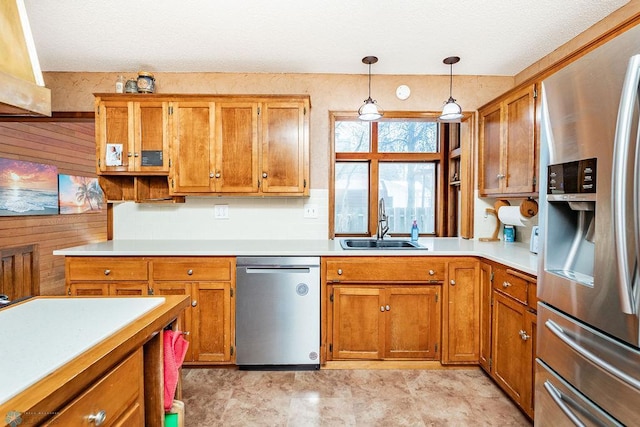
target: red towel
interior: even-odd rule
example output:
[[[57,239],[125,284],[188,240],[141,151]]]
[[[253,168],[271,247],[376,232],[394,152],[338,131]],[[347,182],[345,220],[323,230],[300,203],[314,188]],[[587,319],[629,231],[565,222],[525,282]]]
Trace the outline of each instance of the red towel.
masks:
[[[189,343],[183,337],[181,331],[165,330],[163,335],[164,371],[164,407],[167,412],[171,409],[179,377],[179,369],[182,365],[188,348]]]

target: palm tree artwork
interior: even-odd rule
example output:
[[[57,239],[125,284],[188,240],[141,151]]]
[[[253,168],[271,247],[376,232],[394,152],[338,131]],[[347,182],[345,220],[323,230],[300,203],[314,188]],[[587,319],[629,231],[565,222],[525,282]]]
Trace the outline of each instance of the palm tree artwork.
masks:
[[[59,202],[60,214],[66,214],[92,212],[101,212],[104,201],[104,194],[98,183],[97,179],[83,176],[63,175],[59,175]]]

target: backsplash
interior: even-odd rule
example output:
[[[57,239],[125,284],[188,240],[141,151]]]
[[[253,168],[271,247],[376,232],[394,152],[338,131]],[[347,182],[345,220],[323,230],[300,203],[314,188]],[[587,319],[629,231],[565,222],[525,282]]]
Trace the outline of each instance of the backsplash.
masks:
[[[137,239],[201,240],[254,239],[326,239],[328,235],[328,190],[318,190],[310,189],[310,198],[261,198],[239,197],[187,197],[185,204],[138,204],[131,202],[114,204],[114,240]],[[216,207],[227,205],[228,219],[215,218]],[[318,218],[304,218],[305,205],[311,205],[318,214]]]

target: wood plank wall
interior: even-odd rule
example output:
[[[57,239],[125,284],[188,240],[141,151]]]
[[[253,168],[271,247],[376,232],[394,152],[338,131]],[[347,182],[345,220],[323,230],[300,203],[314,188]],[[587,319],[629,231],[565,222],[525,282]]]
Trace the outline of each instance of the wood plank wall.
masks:
[[[0,119],[0,157],[56,165],[60,174],[95,177],[95,140],[93,114],[89,113],[55,115],[47,119]],[[105,203],[101,213],[37,216],[22,216],[0,217],[0,249],[33,244],[38,244],[40,295],[61,295],[65,293],[64,257],[52,255],[52,250],[94,242],[107,240],[107,211]]]

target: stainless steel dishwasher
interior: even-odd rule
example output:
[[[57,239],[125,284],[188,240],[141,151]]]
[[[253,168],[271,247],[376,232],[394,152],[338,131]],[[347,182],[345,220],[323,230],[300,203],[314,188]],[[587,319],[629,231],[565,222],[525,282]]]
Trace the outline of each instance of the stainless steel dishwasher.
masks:
[[[320,333],[320,257],[237,257],[236,314],[236,362],[240,369],[319,369]]]

